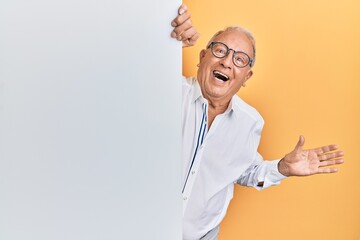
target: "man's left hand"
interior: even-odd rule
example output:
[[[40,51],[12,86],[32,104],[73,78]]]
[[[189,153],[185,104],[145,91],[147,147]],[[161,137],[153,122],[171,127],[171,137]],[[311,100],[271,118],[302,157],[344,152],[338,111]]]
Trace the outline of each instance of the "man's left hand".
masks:
[[[324,173],[334,173],[338,171],[338,169],[333,167],[327,168],[325,167],[341,164],[345,161],[341,158],[345,155],[342,151],[336,151],[339,147],[336,145],[329,145],[317,148],[311,149],[306,150],[302,148],[304,144],[305,140],[303,136],[300,136],[299,140],[294,150],[281,159],[278,165],[279,172],[285,176],[305,176]]]
[[[174,29],[171,33],[171,37],[175,38],[180,41],[182,41],[182,44],[183,48],[195,45],[196,42],[200,35],[199,34],[192,24],[191,20],[191,16],[186,5],[182,4],[179,8],[178,11],[178,15],[171,23],[171,24],[174,28]]]

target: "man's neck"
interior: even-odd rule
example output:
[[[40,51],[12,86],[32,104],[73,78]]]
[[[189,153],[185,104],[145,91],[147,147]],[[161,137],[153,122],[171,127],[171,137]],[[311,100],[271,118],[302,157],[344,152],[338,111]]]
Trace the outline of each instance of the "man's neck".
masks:
[[[216,117],[216,116],[221,114],[225,112],[229,106],[230,100],[226,102],[215,102],[208,99],[207,99],[209,104],[208,105],[208,126],[209,130],[212,123]]]

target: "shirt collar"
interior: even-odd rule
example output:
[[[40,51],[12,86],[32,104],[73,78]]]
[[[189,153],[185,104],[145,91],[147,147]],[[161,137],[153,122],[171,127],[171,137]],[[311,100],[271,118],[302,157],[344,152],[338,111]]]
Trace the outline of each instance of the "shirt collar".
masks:
[[[194,102],[200,98],[200,97],[206,102],[208,101],[203,97],[200,86],[197,80],[195,78],[194,80],[194,88],[192,101]],[[232,99],[231,99],[227,109],[224,113],[225,114],[231,113],[235,111],[235,109],[234,104],[233,104],[235,100],[233,99],[237,96],[233,96]],[[235,115],[236,117],[236,114]]]

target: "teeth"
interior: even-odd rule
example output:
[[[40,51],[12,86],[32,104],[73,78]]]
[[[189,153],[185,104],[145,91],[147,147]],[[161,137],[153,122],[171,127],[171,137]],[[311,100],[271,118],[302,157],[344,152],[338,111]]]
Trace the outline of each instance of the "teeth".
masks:
[[[213,72],[215,75],[219,75],[223,77],[227,80],[229,80],[229,77],[226,75],[216,70]]]

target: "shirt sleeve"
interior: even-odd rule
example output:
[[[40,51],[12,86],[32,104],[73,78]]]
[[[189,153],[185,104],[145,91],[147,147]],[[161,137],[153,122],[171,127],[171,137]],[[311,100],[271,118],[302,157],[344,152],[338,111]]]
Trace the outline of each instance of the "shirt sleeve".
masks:
[[[260,190],[276,185],[280,184],[281,180],[285,179],[287,177],[283,175],[278,171],[278,164],[281,159],[270,161],[264,161],[259,153],[257,153],[257,157],[253,164],[244,172],[236,182],[237,183],[244,186],[253,187]]]

